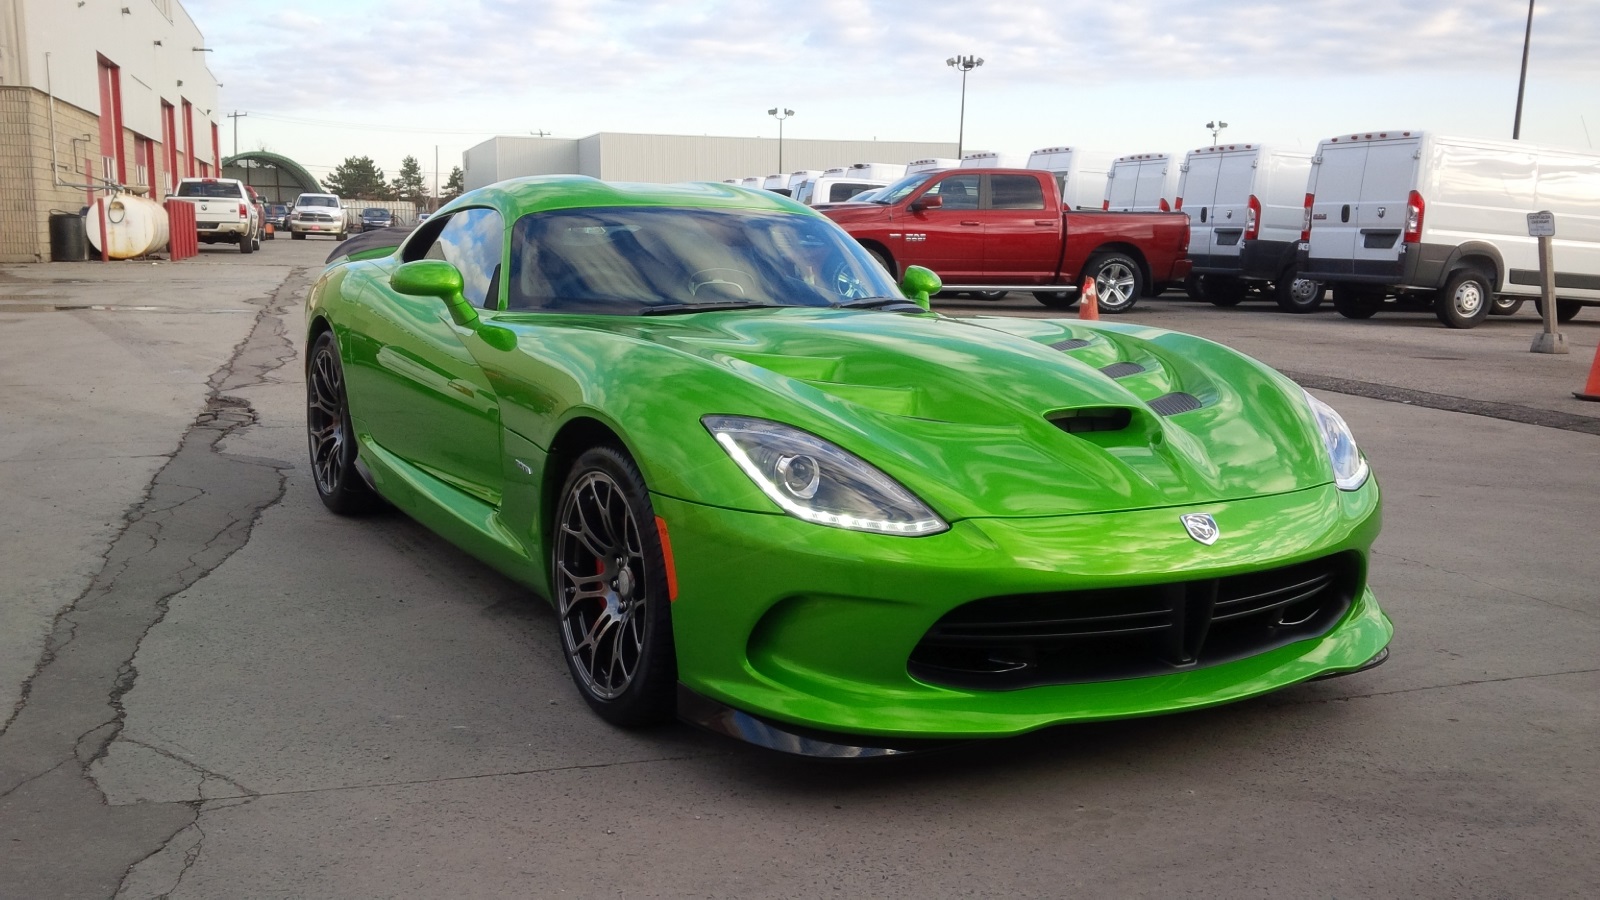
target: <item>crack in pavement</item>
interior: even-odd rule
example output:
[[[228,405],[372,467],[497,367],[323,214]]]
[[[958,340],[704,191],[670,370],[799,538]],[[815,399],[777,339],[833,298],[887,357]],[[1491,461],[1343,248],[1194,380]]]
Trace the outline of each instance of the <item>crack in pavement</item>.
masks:
[[[196,824],[201,801],[109,804],[89,771],[118,738],[126,719],[122,699],[139,677],[134,661],[147,634],[165,618],[170,601],[243,548],[263,510],[282,498],[290,463],[228,454],[219,448],[227,438],[258,421],[251,405],[228,391],[259,384],[296,355],[284,316],[309,284],[308,268],[296,268],[262,301],[250,332],[234,346],[230,359],[209,377],[206,403],[101,555],[101,567],[84,592],[57,615],[42,654],[0,732],[0,871],[0,896],[113,896],[135,864],[162,851],[178,835]],[[248,791],[234,780],[183,761],[196,771]]]
[[[1585,669],[1507,676],[1494,678],[1472,679],[1441,684],[1349,695],[1340,697],[1310,699],[1296,702],[1307,704],[1321,704],[1391,696],[1422,692],[1435,691],[1458,687],[1470,686],[1600,673],[1600,668]]]

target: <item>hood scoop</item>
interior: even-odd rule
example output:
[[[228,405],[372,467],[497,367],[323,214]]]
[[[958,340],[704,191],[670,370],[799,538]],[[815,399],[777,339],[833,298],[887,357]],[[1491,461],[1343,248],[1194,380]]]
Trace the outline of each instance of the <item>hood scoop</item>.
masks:
[[[1133,411],[1125,407],[1090,407],[1058,411],[1047,415],[1047,420],[1063,431],[1072,434],[1083,434],[1097,432],[1119,432],[1127,429],[1133,420]]]

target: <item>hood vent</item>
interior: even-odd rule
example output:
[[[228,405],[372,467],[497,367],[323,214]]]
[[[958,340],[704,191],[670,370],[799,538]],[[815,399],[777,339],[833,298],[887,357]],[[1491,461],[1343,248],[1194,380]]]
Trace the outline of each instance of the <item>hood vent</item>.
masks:
[[[1144,372],[1145,368],[1140,364],[1129,362],[1119,362],[1100,368],[1101,372],[1111,378],[1118,379]]]
[[[1090,345],[1091,341],[1079,338],[1074,338],[1061,341],[1050,345],[1051,348],[1060,351],[1068,351],[1082,348]]]
[[[1051,415],[1048,420],[1065,432],[1075,434],[1094,432],[1111,432],[1120,431],[1128,427],[1132,420],[1132,411],[1121,407],[1102,407],[1067,410]]]
[[[1151,400],[1148,404],[1152,410],[1163,416],[1171,416],[1201,408],[1203,404],[1199,399],[1190,394],[1182,392],[1172,392]]]

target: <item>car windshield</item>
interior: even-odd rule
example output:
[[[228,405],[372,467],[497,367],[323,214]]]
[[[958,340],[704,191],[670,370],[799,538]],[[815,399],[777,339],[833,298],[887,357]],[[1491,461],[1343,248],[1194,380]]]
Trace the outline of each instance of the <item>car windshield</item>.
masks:
[[[728,209],[606,208],[564,210],[526,215],[517,221],[513,232],[508,307],[624,315],[725,306],[823,307],[874,297],[901,297],[889,274],[853,240],[829,220],[811,215]]]
[[[297,201],[296,206],[301,207],[319,206],[328,207],[333,207],[337,205],[335,198],[329,197],[306,196],[302,195]]]
[[[178,191],[178,197],[239,199],[241,195],[240,186],[235,182],[181,182]]]
[[[928,180],[934,173],[926,172],[908,176],[883,188],[879,192],[870,202],[892,205],[904,199]]]
[[[368,218],[382,218],[390,215],[389,211],[377,208],[369,208],[363,211],[363,217]]]

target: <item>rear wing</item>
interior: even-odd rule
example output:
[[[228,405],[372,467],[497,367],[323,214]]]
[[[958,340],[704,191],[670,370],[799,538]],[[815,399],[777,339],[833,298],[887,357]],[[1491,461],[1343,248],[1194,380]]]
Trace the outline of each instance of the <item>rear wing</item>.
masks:
[[[412,227],[391,227],[373,231],[360,233],[338,244],[327,258],[325,265],[332,265],[337,262],[366,260],[391,255],[412,231]]]

